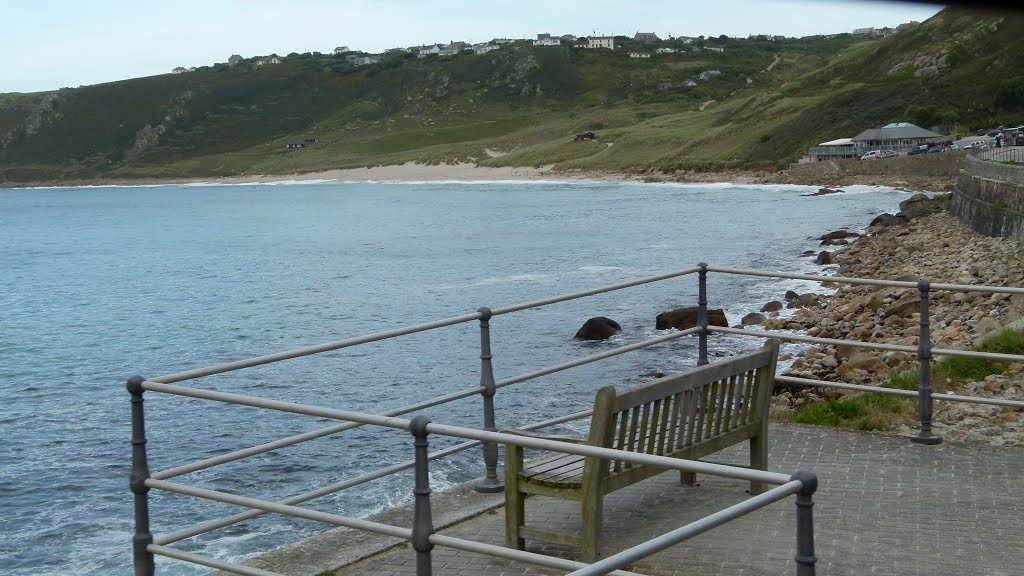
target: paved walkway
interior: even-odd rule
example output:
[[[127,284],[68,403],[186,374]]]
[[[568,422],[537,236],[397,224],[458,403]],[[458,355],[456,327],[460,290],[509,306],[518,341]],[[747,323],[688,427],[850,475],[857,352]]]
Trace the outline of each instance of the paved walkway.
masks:
[[[818,575],[1024,575],[1024,449],[958,445],[918,446],[901,437],[788,424],[771,425],[770,470],[787,472],[803,466],[817,471],[821,480],[814,504]],[[792,497],[664,551],[633,566],[632,570],[653,575],[781,575],[794,573],[795,511]],[[607,496],[605,506],[605,541],[615,552],[747,498],[745,482],[699,475],[697,487],[682,487],[675,473],[667,473]],[[433,552],[434,575],[478,575],[560,574],[564,572],[438,547]],[[370,574],[415,574],[415,556],[407,544],[337,571],[338,575]],[[527,500],[527,521],[579,528],[579,504],[538,497]],[[498,544],[504,543],[503,508],[443,529],[445,534]],[[528,550],[576,558],[576,550],[528,542]],[[745,463],[747,450],[736,448],[709,460],[727,463]]]

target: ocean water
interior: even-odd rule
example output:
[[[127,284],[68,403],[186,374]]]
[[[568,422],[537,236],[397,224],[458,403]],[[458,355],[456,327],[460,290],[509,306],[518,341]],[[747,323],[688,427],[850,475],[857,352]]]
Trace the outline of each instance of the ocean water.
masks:
[[[800,253],[818,249],[814,237],[839,228],[861,229],[879,212],[894,211],[907,194],[886,188],[850,187],[842,194],[805,198],[815,188],[799,186],[553,182],[395,183],[288,182],[275,185],[111,187],[0,190],[0,569],[6,576],[131,574],[132,497],[128,489],[130,424],[125,380],[136,373],[149,377],[415,324],[693,266],[703,260],[715,265],[797,272],[828,272]],[[435,331],[193,381],[187,385],[346,409],[381,411],[475,385],[480,381],[476,322]],[[657,335],[653,318],[661,311],[696,303],[696,275],[496,318],[491,321],[495,370],[498,380]],[[408,434],[367,427],[175,479],[184,483],[277,500],[412,457]],[[146,393],[150,465],[154,471],[327,425],[328,421]],[[683,340],[500,390],[496,397],[498,427],[512,427],[589,406],[596,387],[637,383],[652,372],[682,369],[695,363],[695,340]],[[270,515],[177,544],[184,549],[236,562],[325,529],[323,525]],[[788,290],[809,291],[816,283],[710,275],[710,306],[725,308],[732,323]],[[308,503],[318,510],[362,517],[411,499],[407,473]],[[232,507],[151,491],[154,534],[170,532],[239,511]],[[482,474],[478,449],[431,465],[435,490]],[[588,317],[606,315],[622,324],[624,332],[605,343],[576,343],[571,336]],[[480,401],[477,397],[423,411],[436,422],[480,425]],[[712,338],[712,354],[726,354],[760,344],[736,338]],[[201,575],[206,569],[158,558],[158,574]],[[432,437],[432,449],[453,443]]]

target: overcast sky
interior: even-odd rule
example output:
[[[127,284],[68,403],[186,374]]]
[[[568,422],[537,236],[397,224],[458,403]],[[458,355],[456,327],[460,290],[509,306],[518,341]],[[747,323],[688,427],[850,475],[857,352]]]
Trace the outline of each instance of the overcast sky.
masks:
[[[930,5],[852,0],[429,0],[114,0],[6,0],[2,12],[4,24],[0,36],[0,92],[26,92],[56,89],[164,73],[177,66],[192,67],[226,61],[232,53],[247,56],[333,50],[338,45],[375,53],[391,47],[460,40],[477,42],[499,37],[535,37],[536,33],[630,35],[637,31],[654,32],[661,36],[742,36],[757,33],[797,36],[845,32],[856,28],[893,26],[911,20],[923,21],[940,9]]]

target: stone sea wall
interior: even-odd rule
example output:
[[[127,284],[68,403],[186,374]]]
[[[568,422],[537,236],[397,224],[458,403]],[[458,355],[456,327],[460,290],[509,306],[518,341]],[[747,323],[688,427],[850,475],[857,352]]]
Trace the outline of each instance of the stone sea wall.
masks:
[[[1010,238],[1024,242],[1024,167],[1004,164],[967,157],[954,190],[950,211],[956,219],[982,234]]]

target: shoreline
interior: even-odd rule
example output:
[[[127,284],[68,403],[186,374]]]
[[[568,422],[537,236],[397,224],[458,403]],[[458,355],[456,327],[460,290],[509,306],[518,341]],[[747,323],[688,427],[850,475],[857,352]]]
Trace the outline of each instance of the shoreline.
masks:
[[[431,165],[408,162],[403,164],[288,174],[168,178],[124,178],[26,182],[1,182],[0,188],[21,189],[112,187],[194,185],[260,185],[327,181],[350,183],[481,182],[552,181],[659,183],[699,184],[704,183],[732,183],[739,184],[827,186],[834,187],[857,185],[883,186],[908,191],[942,192],[952,190],[953,179],[936,176],[850,175],[823,175],[798,169],[773,172],[766,171],[730,170],[715,172],[685,172],[671,173],[653,172],[633,173],[555,169],[553,165],[540,166],[487,167],[469,163]]]

